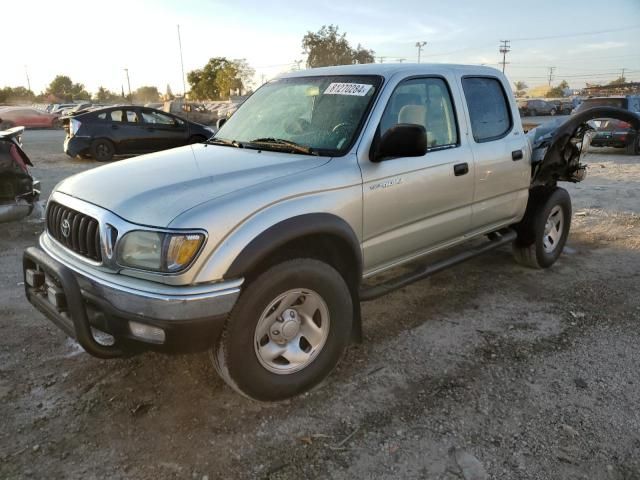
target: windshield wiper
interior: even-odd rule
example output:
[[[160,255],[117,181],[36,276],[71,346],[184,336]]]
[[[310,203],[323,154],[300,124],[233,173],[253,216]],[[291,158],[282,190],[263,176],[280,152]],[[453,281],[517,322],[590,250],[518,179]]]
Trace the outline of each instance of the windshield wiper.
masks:
[[[231,147],[241,148],[244,146],[235,140],[228,140],[220,138],[215,138],[215,137],[207,140],[203,143],[218,145],[233,146]]]
[[[318,155],[318,152],[313,151],[311,147],[305,146],[288,140],[270,137],[266,137],[262,138],[257,138],[250,141],[249,143],[256,144],[269,144],[276,145],[288,148],[296,152],[304,153],[305,154]]]

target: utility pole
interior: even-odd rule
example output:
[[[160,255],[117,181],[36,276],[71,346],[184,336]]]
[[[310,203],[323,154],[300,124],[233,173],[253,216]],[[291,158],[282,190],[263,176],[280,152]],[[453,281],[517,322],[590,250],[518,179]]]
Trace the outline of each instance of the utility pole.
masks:
[[[415,46],[417,47],[418,51],[418,62],[416,63],[420,63],[421,59],[421,54],[422,48],[428,43],[425,41],[418,41],[420,42],[416,42]]]
[[[27,82],[28,90],[31,91],[30,80],[26,64],[25,66],[25,70],[26,78]],[[624,73],[624,68],[623,71]]]
[[[552,82],[552,81],[554,77],[553,74],[556,67],[549,67],[548,84],[550,87]]]
[[[300,66],[303,60],[294,60],[294,62],[296,65],[296,70],[299,71],[301,70]]]
[[[383,56],[379,56],[378,59],[380,64],[384,63],[384,59],[387,58]]]
[[[179,47],[180,59],[182,76],[183,90],[183,99],[187,100],[186,99],[186,88],[185,79],[184,68],[183,57],[181,41],[180,26],[178,23],[177,28]]]
[[[503,56],[501,64],[502,64],[502,72],[504,75],[505,69],[505,67],[508,62],[506,62],[506,54],[511,51],[510,50],[510,40],[502,40],[500,41],[499,52],[503,54],[501,55]]]
[[[127,81],[128,85],[128,91],[129,101],[131,104],[132,100],[131,89],[130,84],[129,73],[129,69],[127,68],[122,69],[126,72]]]
[[[400,58],[396,59],[398,63],[402,63],[407,59],[405,58]]]
[[[621,78],[624,79],[625,79],[625,74],[626,68],[622,68],[621,73]]]

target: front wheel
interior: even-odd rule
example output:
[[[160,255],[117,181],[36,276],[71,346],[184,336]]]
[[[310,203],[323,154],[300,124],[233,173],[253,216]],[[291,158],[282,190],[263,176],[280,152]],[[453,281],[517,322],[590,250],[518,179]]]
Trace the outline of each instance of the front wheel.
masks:
[[[517,227],[518,237],[514,243],[513,248],[514,257],[518,263],[533,268],[547,268],[554,264],[562,252],[569,233],[572,212],[570,196],[566,190],[557,187],[550,191],[536,193],[532,192],[528,207],[523,220]]]
[[[228,320],[218,344],[211,352],[214,366],[226,383],[243,395],[261,401],[278,401],[303,393],[321,382],[337,365],[349,342],[353,318],[352,300],[349,289],[342,276],[328,264],[312,259],[294,259],[275,265],[264,272],[249,284],[241,295]]]

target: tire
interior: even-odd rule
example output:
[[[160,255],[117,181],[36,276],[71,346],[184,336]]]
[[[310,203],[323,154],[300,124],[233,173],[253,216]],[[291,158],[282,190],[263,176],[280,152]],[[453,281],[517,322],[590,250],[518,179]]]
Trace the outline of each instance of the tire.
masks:
[[[555,116],[556,114],[556,109],[552,108],[549,113],[550,113],[551,116]]]
[[[625,148],[626,155],[627,154],[632,155],[636,155],[640,154],[640,133],[638,133],[633,140],[633,141],[628,144]]]
[[[92,142],[91,147],[91,156],[97,161],[102,162],[109,161],[112,159],[115,152],[115,148],[112,142],[106,139],[97,139]]]
[[[537,116],[537,111],[534,109],[529,111],[529,115],[533,117],[533,116]]]
[[[62,125],[59,119],[55,119],[52,121],[51,128],[54,129],[58,129],[62,127]]]
[[[516,261],[521,265],[537,269],[550,267],[555,263],[561,254],[569,234],[572,210],[570,197],[567,191],[561,188],[555,187],[551,189],[536,193],[532,192],[528,207],[523,220],[516,228],[518,236],[513,245],[513,254]]]
[[[298,395],[317,385],[330,374],[344,353],[350,338],[353,319],[352,298],[348,287],[342,276],[328,264],[312,259],[294,259],[275,265],[261,274],[244,289],[231,313],[218,343],[210,352],[214,366],[227,384],[246,397],[261,401],[279,401]],[[282,312],[278,317],[284,321],[274,320],[276,312]]]
[[[13,122],[9,121],[0,121],[0,131],[8,130],[9,129],[14,127],[14,126]]]

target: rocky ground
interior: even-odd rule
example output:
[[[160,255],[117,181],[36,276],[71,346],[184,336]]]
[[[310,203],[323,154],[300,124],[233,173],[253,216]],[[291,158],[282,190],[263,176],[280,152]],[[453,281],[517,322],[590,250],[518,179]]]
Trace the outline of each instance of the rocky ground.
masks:
[[[206,354],[187,356],[143,355],[126,360],[100,361],[85,354],[24,300],[20,266],[21,250],[34,243],[43,225],[34,218],[0,227],[0,478],[245,478],[296,479],[300,478],[559,479],[627,480],[640,478],[640,329],[640,158],[607,149],[589,155],[589,179],[569,188],[574,202],[573,228],[565,255],[548,271],[529,270],[514,264],[508,249],[498,250],[363,306],[365,341],[351,348],[342,363],[322,387],[297,399],[278,404],[261,404],[239,397],[218,379]],[[60,154],[61,132],[27,132],[25,147],[36,164],[34,174],[43,180],[45,196],[59,179],[97,165],[93,162],[67,159]]]

